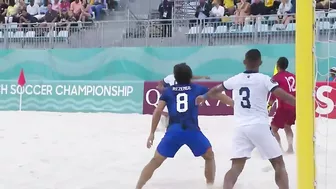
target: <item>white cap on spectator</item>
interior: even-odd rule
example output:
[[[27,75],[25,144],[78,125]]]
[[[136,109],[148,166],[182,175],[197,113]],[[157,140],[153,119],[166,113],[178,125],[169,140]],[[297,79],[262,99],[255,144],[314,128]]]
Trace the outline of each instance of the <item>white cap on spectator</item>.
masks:
[[[336,67],[332,67],[330,70],[330,72],[336,73]]]

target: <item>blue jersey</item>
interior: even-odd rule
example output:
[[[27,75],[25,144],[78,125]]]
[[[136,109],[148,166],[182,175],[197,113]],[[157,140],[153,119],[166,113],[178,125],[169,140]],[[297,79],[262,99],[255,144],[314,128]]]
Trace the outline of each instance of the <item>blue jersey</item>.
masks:
[[[169,125],[176,124],[180,125],[186,129],[199,129],[198,122],[198,107],[195,103],[197,96],[202,95],[208,92],[208,88],[197,84],[180,85],[178,84],[166,88],[159,99],[165,101],[168,109],[169,119]]]

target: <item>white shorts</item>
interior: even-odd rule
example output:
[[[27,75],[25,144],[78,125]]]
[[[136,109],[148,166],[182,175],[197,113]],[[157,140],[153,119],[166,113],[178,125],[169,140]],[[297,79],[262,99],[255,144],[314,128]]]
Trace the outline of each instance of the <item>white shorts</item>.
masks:
[[[168,112],[167,106],[166,105],[163,110],[163,112],[169,113]]]
[[[242,158],[247,157],[245,158],[250,158],[253,150],[257,148],[263,159],[272,159],[278,157],[282,155],[282,151],[276,139],[271,132],[269,125],[251,125],[247,126],[242,126],[236,127],[232,142],[232,154],[231,159]]]

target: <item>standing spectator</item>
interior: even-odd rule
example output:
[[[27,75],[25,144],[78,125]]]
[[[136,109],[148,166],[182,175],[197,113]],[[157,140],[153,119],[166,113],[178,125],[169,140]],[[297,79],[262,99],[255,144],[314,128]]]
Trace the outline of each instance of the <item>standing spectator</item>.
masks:
[[[234,15],[235,9],[235,5],[234,0],[223,0],[223,3],[226,10],[227,13],[228,11],[228,15]]]
[[[61,14],[62,13],[67,13],[70,9],[70,4],[68,0],[61,0],[60,7]]]
[[[249,3],[245,0],[241,0],[240,3],[237,4],[237,9],[235,15],[235,22],[236,26],[240,25],[244,25],[245,21],[245,18],[250,15],[250,3]]]
[[[160,18],[162,21],[161,20],[162,28],[162,37],[171,37],[172,35],[172,20],[171,22],[172,16],[172,4],[167,1],[169,0],[163,0],[163,1],[159,6],[158,10],[160,14]]]
[[[83,0],[81,9],[81,13],[79,18],[78,21],[82,21],[83,22],[87,21],[91,19],[91,13],[92,11],[90,6],[87,1],[88,0]]]
[[[95,16],[97,20],[101,19],[101,13],[103,12],[103,8],[106,8],[107,7],[106,0],[95,0],[93,6],[92,4],[91,9],[95,14]]]
[[[210,16],[214,18],[211,19],[211,22],[220,22],[222,17],[224,16],[225,11],[224,7],[220,5],[219,0],[215,0],[213,3],[214,6],[213,7],[210,12]]]
[[[52,9],[58,12],[60,12],[60,4],[59,0],[54,0],[54,3],[52,5]]]
[[[81,1],[77,0],[73,1],[70,5],[70,9],[73,13],[74,15],[77,19],[78,21],[81,14],[82,6],[82,5]]]
[[[41,14],[40,13],[40,7],[36,4],[34,0],[30,0],[30,4],[28,5],[26,9],[27,9],[27,12],[28,14],[33,16]]]
[[[283,24],[281,25],[276,29],[285,29],[287,26],[291,21],[293,17],[292,17],[291,13],[292,5],[290,1],[288,0],[281,0],[281,4],[280,5],[277,13],[278,17],[278,23],[279,23]]]
[[[5,17],[7,13],[8,3],[7,5],[6,1],[2,1],[4,2],[1,2],[0,7],[0,23],[5,23]]]

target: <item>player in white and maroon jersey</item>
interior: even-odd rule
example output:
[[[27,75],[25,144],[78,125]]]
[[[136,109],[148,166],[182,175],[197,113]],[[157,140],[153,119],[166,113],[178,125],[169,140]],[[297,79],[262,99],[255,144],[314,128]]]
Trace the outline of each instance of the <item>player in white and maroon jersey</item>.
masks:
[[[236,75],[223,82],[222,84],[210,89],[210,91],[204,95],[197,98],[197,104],[202,103],[207,99],[219,94],[225,90],[233,90],[234,110],[234,116],[238,123],[235,129],[232,141],[232,152],[231,156],[232,164],[231,168],[226,174],[224,180],[224,189],[233,189],[234,186],[239,176],[243,170],[247,159],[251,158],[251,154],[255,147],[257,148],[263,158],[269,160],[275,171],[275,181],[279,189],[289,189],[288,177],[283,158],[281,149],[277,141],[269,129],[269,122],[267,106],[268,94],[270,92],[274,94],[279,98],[294,106],[295,102],[295,97],[287,93],[279,87],[277,82],[273,81],[270,77],[259,72],[259,68],[262,63],[261,58],[261,53],[256,49],[251,49],[245,55],[244,64],[246,68],[245,72]]]

